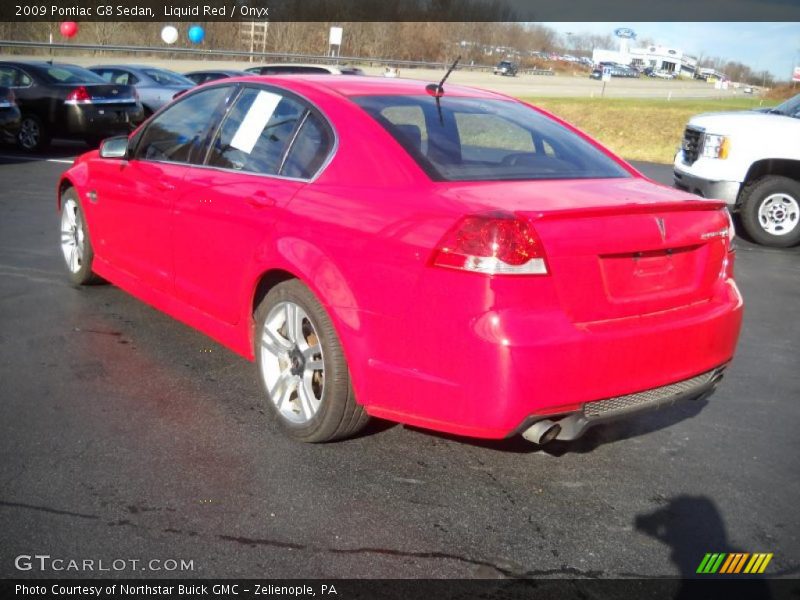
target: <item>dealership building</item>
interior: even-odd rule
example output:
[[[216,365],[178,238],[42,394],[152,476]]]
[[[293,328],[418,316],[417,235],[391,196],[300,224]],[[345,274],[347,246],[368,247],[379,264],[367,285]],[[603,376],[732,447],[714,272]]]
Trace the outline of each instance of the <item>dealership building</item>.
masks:
[[[681,50],[658,45],[633,48],[629,48],[627,43],[621,43],[619,50],[611,50],[597,49],[593,51],[592,59],[595,64],[602,62],[612,62],[644,68],[648,67],[673,73],[686,77],[693,77],[697,68],[697,59],[686,54]]]

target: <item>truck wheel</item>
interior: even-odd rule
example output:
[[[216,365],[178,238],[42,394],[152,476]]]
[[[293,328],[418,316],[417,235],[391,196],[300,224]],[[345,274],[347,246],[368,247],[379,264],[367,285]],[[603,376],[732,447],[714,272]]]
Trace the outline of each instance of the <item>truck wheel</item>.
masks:
[[[742,191],[741,210],[741,220],[747,234],[757,243],[773,247],[790,247],[800,242],[800,181],[777,175],[768,175],[747,184]]]

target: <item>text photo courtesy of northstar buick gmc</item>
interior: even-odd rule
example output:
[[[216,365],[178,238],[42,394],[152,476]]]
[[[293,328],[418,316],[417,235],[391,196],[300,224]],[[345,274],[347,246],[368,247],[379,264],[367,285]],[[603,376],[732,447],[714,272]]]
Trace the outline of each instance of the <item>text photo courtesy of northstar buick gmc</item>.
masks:
[[[211,337],[256,364],[265,403],[289,436],[312,443],[356,435],[371,416],[465,436],[499,439],[520,434],[534,443],[577,439],[588,427],[654,406],[710,395],[735,351],[744,305],[733,278],[734,232],[725,204],[656,184],[578,130],[534,106],[483,90],[410,80],[320,75],[225,79],[190,90],[127,137],[114,138],[77,159],[58,184],[61,246],[69,277],[77,286],[101,277]]]

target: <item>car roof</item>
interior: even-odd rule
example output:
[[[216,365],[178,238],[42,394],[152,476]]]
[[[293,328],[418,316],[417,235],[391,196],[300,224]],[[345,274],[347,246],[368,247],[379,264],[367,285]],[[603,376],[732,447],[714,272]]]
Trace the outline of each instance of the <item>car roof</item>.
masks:
[[[89,67],[91,69],[113,68],[120,69],[124,69],[139,70],[146,69],[169,70],[163,68],[150,65],[136,64],[100,64]]]
[[[228,73],[245,76],[251,75],[245,71],[241,70],[227,69],[203,69],[201,70],[197,70],[184,73],[184,75],[200,74],[213,73]]]
[[[346,96],[383,95],[426,95],[426,85],[439,82],[399,78],[369,77],[354,75],[344,75],[333,77],[326,75],[273,75],[236,78],[230,81],[244,81],[266,83],[274,82],[289,89],[298,89],[304,87],[310,87],[325,93]],[[464,97],[504,99],[508,97],[490,91],[477,88],[444,83],[445,95]]]
[[[47,68],[48,67],[56,67],[60,66],[75,67],[81,67],[73,63],[61,62],[53,62],[41,60],[0,60],[0,64],[16,65]]]

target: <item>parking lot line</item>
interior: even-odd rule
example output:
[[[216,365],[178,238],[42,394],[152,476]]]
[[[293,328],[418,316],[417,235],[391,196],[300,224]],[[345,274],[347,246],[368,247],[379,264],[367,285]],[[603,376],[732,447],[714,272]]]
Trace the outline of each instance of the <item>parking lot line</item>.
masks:
[[[69,164],[73,164],[76,157],[66,158],[45,158],[25,157],[17,155],[0,155],[0,159],[18,160],[22,160],[34,162],[39,161],[58,163]]]

